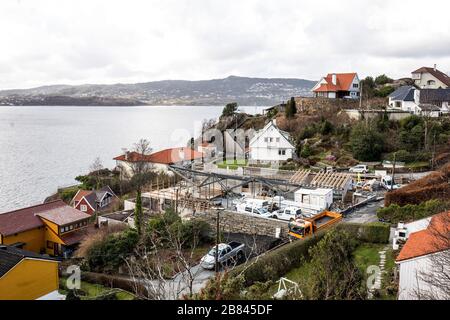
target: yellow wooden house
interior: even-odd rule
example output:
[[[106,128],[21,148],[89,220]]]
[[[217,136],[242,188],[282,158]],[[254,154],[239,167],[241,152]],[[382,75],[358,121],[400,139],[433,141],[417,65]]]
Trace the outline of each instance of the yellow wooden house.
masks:
[[[89,223],[90,216],[82,212],[67,205],[60,200],[50,202],[5,213],[0,214],[0,244],[12,246],[37,253],[44,253],[53,256],[69,255],[90,230]]]
[[[0,245],[0,300],[24,300],[45,299],[56,294],[59,286],[58,271],[58,260],[28,251],[9,246]]]

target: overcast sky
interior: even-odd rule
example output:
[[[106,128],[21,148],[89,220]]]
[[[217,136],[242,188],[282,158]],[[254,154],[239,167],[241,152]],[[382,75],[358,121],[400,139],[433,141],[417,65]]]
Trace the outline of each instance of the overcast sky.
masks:
[[[242,0],[147,0],[143,1],[131,0],[76,0],[0,0],[0,88],[23,88],[51,84],[112,83],[122,82],[129,83],[168,79],[202,79],[221,78],[231,75],[263,77],[290,77],[316,80],[328,72],[358,72],[361,77],[385,73],[395,78],[409,76],[411,71],[419,67],[436,65],[444,72],[450,72],[450,2],[446,0],[352,0],[326,1],[274,0],[270,1]]]

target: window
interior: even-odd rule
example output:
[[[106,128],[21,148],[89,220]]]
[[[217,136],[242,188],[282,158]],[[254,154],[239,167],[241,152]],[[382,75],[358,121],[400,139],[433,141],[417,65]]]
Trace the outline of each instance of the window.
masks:
[[[428,80],[427,83],[427,85],[434,85],[437,83],[433,80]]]
[[[359,84],[353,84],[353,88],[359,88]]]
[[[268,142],[268,138],[267,137],[263,139],[265,140],[263,141]]]
[[[280,137],[276,138],[276,142],[280,142],[280,138],[278,138]]]
[[[87,210],[87,205],[82,205],[81,204],[80,209],[82,212],[86,212]]]
[[[69,230],[73,230],[74,226],[72,225],[70,225],[69,228]]]
[[[281,155],[286,155],[286,150],[284,149],[279,149],[278,154]]]
[[[53,249],[53,242],[51,241],[47,241],[47,248],[49,249]]]
[[[270,138],[270,142],[273,142],[273,138]]]
[[[246,212],[250,212],[251,213],[252,212],[252,208],[250,207],[246,207],[245,210]]]

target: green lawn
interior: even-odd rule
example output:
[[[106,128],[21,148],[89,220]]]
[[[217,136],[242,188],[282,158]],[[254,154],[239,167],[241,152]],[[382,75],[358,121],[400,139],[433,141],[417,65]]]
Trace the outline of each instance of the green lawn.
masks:
[[[237,159],[235,160],[228,160],[217,163],[218,168],[225,169],[228,167],[229,169],[234,170],[238,169],[240,167],[248,166],[247,165],[248,162],[244,159]]]
[[[354,252],[354,256],[355,262],[363,274],[366,279],[369,275],[367,273],[367,269],[370,265],[374,265],[378,266],[380,261],[379,255],[379,251],[382,251],[386,246],[386,244],[380,244],[364,243],[359,245]],[[314,272],[311,268],[309,263],[303,263],[300,267],[293,269],[287,273],[284,277],[297,283],[305,281],[310,272]],[[394,257],[391,247],[386,252],[386,258],[385,269],[387,272],[393,269],[395,265]],[[395,296],[388,294],[384,289],[389,283],[388,275],[387,273],[383,276],[382,289],[382,294],[380,299],[395,299]],[[275,294],[278,288],[278,282],[271,287],[269,291],[271,295]]]
[[[380,261],[379,255],[379,251],[382,251],[386,246],[386,244],[379,244],[363,243],[354,251],[354,255],[355,261],[357,265],[360,269],[366,279],[370,275],[367,272],[367,268],[372,265],[378,266]],[[386,250],[385,271],[386,271],[383,275],[381,290],[381,297],[377,299],[388,300],[396,299],[395,295],[388,293],[386,289],[390,284],[390,280],[389,275],[395,266],[395,260],[393,252],[391,246]]]
[[[86,295],[81,297],[81,300],[88,300],[93,299],[112,290],[116,290],[116,298],[119,300],[133,300],[135,296],[130,293],[120,289],[114,289],[108,288],[98,284],[94,284],[83,281],[81,283],[81,289]],[[62,294],[67,294],[66,282],[66,278],[60,277],[60,287],[59,292]]]

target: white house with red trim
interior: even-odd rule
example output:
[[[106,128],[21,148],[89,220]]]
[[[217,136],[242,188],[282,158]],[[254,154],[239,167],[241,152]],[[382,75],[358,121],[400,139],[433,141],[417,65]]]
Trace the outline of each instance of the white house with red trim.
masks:
[[[345,98],[358,99],[360,95],[360,81],[357,73],[331,73],[321,79],[312,89],[313,94],[314,93],[315,97],[333,98]]]

